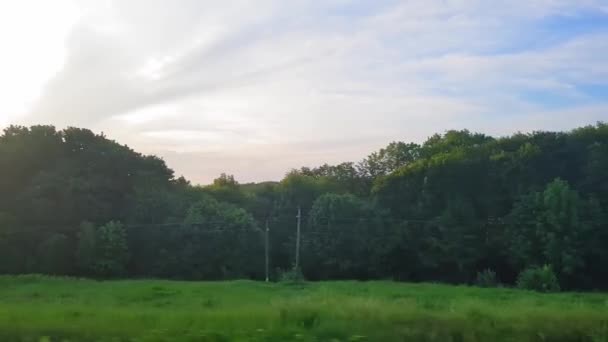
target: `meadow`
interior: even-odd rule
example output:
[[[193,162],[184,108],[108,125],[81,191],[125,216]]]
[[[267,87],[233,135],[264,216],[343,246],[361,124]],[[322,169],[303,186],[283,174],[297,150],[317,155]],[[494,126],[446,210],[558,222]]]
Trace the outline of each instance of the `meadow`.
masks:
[[[587,293],[544,294],[512,289],[495,289],[429,284],[409,284],[384,281],[365,282],[339,281],[311,283],[268,283],[248,281],[208,282],[189,282],[146,280],[102,281],[29,275],[31,276],[0,276],[0,341],[317,341],[590,341],[595,342],[608,341],[608,295]]]

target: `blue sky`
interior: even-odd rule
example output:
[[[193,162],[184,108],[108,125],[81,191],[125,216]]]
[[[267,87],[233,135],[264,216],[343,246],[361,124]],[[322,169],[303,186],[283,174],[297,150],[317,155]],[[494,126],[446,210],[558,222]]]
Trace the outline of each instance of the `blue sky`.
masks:
[[[279,179],[289,168],[357,160],[394,140],[421,142],[432,133],[465,128],[498,136],[532,130],[564,130],[608,119],[608,0],[402,0],[361,1],[341,0],[314,1],[244,0],[211,1],[189,0],[55,0],[0,2],[0,40],[4,54],[0,64],[0,92],[0,125],[47,123],[88,127],[143,152],[160,155],[179,173],[196,182],[207,183],[221,172],[233,173],[240,181]]]

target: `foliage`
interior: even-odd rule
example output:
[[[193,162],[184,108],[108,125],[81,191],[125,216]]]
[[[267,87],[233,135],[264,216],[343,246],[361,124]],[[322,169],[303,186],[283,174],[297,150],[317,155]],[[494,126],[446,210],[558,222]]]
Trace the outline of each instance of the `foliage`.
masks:
[[[349,194],[324,194],[316,199],[309,213],[308,231],[304,233],[305,251],[303,264],[304,272],[309,278],[314,279],[348,278],[354,276],[360,279],[368,279],[374,276],[382,253],[380,247],[386,239],[383,219],[378,211],[369,203]]]
[[[586,240],[589,236],[590,226],[582,217],[584,208],[588,204],[581,200],[577,192],[571,189],[568,183],[560,179],[557,179],[547,185],[544,191],[523,196],[514,208],[511,214],[511,226],[509,230],[511,252],[514,258],[518,258],[522,264],[527,265],[544,263],[554,265],[558,274],[570,275],[583,266]]]
[[[71,261],[72,258],[71,254],[73,249],[67,236],[59,233],[55,233],[51,235],[40,244],[38,250],[38,259],[40,263],[37,268],[42,273],[54,275],[60,275],[71,274],[73,273]]]
[[[96,229],[95,234],[95,257],[92,265],[92,269],[95,274],[99,276],[113,277],[123,275],[126,269],[126,265],[129,257],[126,241],[126,233],[124,227],[121,223],[112,221]]]
[[[115,277],[124,275],[129,257],[125,228],[121,223],[112,221],[104,225],[97,227],[88,222],[83,222],[78,237],[77,257],[80,270],[85,274],[98,277]]]
[[[392,142],[377,152],[373,152],[358,165],[359,168],[364,175],[373,179],[382,176],[390,174],[396,170],[413,162],[420,158],[421,148],[418,144],[399,142]]]
[[[496,274],[497,273],[490,269],[487,269],[477,273],[476,282],[474,283],[478,286],[483,287],[496,287],[500,285],[500,283]]]
[[[519,276],[517,282],[517,287],[521,289],[532,290],[540,292],[556,292],[560,291],[560,288],[558,280],[551,266],[547,265],[540,267],[531,267],[523,271]]]
[[[507,285],[516,285],[517,275],[533,265],[551,264],[563,289],[608,289],[608,250],[608,124],[600,123],[566,132],[532,132],[497,138],[466,130],[453,130],[431,136],[424,143],[393,142],[359,161],[292,169],[280,181],[242,184],[231,175],[222,174],[208,186],[195,185],[178,176],[157,156],[145,156],[90,130],[72,127],[58,131],[54,126],[7,127],[0,136],[0,273],[20,274],[36,272],[48,274],[105,277],[153,277],[187,279],[265,278],[264,226],[269,225],[269,266],[273,269],[289,269],[294,261],[296,214],[301,209],[301,268],[307,279],[389,279],[459,283],[475,283],[478,273],[490,268]]]
[[[212,184],[204,188],[215,198],[220,201],[227,202],[243,206],[247,205],[249,198],[248,194],[242,191],[238,183],[233,176],[222,173],[219,177],[214,180]]]
[[[291,269],[284,271],[280,272],[279,278],[279,282],[296,284],[301,283],[306,280],[300,268],[292,267]]]
[[[203,197],[190,207],[181,225],[174,227],[170,235],[166,237],[168,244],[164,244],[164,255],[157,259],[161,275],[179,278],[196,279],[224,279],[248,277],[260,273],[261,265],[260,259],[250,259],[248,255],[262,255],[261,249],[262,245],[260,230],[252,216],[243,209],[231,204],[219,202],[210,197]],[[170,253],[170,259],[163,258]]]
[[[76,255],[78,267],[81,273],[87,274],[93,274],[95,266],[94,265],[96,261],[96,253],[97,249],[96,244],[96,228],[91,222],[82,222],[78,236],[77,255]]]

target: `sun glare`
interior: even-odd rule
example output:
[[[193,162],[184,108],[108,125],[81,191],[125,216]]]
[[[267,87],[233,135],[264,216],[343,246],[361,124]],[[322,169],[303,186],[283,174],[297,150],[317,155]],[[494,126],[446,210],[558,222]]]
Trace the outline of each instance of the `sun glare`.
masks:
[[[0,66],[0,93],[4,94],[0,100],[0,125],[5,125],[10,121],[24,114],[40,94],[46,82],[57,72],[61,69],[66,56],[65,41],[79,17],[79,13],[73,2],[61,0],[44,2],[28,0],[24,1],[0,1],[0,44],[2,48],[2,62]]]

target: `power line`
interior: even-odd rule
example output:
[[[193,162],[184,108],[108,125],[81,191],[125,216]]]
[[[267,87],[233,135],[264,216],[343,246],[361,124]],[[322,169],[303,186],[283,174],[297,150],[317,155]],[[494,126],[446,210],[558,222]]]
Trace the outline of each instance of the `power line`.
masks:
[[[466,222],[442,221],[438,219],[409,219],[387,218],[351,217],[341,217],[339,218],[321,218],[317,221],[309,222],[308,226],[315,227],[328,226],[329,224],[358,222],[362,223],[393,224],[408,224],[412,223],[429,224],[448,227],[452,226],[473,225],[502,226],[515,224],[522,225],[535,225],[540,223],[537,221],[519,221],[500,219],[502,220],[474,220]],[[210,221],[191,223],[152,223],[130,224],[122,224],[125,229],[169,228],[190,227],[204,228],[208,226],[222,227],[223,226],[233,226],[233,224],[229,224],[224,220],[217,220],[215,221]],[[33,233],[41,229],[53,227],[76,227],[80,225],[76,224],[67,224],[63,223],[51,224],[23,224],[17,223],[13,225],[19,228],[19,232],[24,233],[30,232]],[[233,231],[256,232],[264,233],[263,229],[259,228],[254,225],[255,229],[236,229],[224,228],[202,229],[199,231],[235,232]],[[578,223],[583,224],[591,224],[596,223],[599,221],[587,220],[579,220]],[[277,220],[271,217],[267,221],[277,223]],[[342,226],[338,226],[341,231],[347,227]],[[300,215],[299,224],[304,215]],[[288,225],[287,221],[284,225]],[[61,230],[66,232],[66,229]]]

